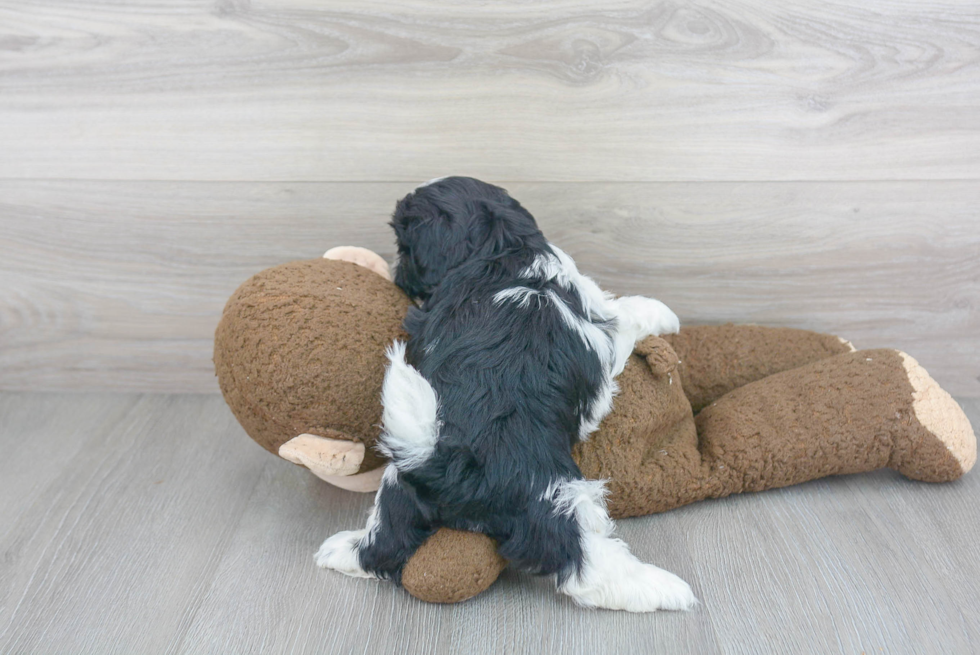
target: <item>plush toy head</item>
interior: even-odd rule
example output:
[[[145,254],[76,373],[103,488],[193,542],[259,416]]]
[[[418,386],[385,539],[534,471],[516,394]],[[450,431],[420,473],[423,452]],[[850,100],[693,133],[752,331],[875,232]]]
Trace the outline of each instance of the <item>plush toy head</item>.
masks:
[[[249,436],[269,451],[308,467],[320,476],[343,478],[376,470],[384,463],[373,447],[380,433],[381,413],[380,394],[385,364],[384,350],[394,339],[407,339],[400,326],[411,302],[395,285],[368,267],[330,258],[292,262],[263,271],[245,282],[229,300],[215,334],[214,362],[223,396]]]

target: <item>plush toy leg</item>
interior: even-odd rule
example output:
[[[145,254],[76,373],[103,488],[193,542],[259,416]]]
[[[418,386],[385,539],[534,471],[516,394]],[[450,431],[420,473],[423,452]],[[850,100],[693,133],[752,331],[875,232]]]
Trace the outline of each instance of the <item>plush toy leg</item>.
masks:
[[[792,369],[835,355],[854,351],[854,346],[839,337],[797,329],[725,324],[727,325],[683,327],[678,334],[663,336],[678,355],[680,362],[677,368],[686,394],[695,413],[733,389],[780,372]]]
[[[702,462],[699,484],[706,497],[785,486],[830,475],[861,472],[890,467],[913,479],[932,482],[953,481],[971,469],[976,460],[976,437],[961,407],[909,356],[894,350],[865,350],[833,357],[744,386],[722,397],[696,417]]]
[[[976,458],[976,439],[968,420],[956,402],[909,356],[892,350],[872,350],[841,354],[755,381],[726,394],[694,418],[677,381],[676,355],[662,339],[648,339],[636,349],[649,365],[644,367],[637,356],[618,381],[624,392],[635,402],[617,407],[590,441],[576,445],[576,459],[586,477],[610,479],[609,512],[616,518],[661,512],[707,498],[785,486],[826,476],[892,467],[912,479],[937,482],[955,480],[972,467]]]

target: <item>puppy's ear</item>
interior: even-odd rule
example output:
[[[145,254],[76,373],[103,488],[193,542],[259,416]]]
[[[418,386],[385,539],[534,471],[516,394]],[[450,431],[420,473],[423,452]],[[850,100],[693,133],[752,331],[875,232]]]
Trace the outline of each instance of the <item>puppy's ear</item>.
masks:
[[[510,205],[480,201],[475,204],[469,238],[472,244],[472,249],[486,256],[491,256],[525,248],[528,240],[541,235],[532,216],[515,201]]]
[[[426,202],[413,202],[409,199],[399,204],[391,223],[397,238],[399,257],[394,282],[411,297],[425,300],[444,277],[447,271],[462,262],[472,252],[464,225],[440,212],[438,208]]]
[[[439,186],[409,194],[397,204],[391,223],[397,237],[399,257],[394,282],[411,296],[425,301],[450,270],[460,265],[475,254],[490,257],[521,249],[537,239],[533,244],[541,249],[546,243],[532,216],[502,189],[479,183],[494,192],[488,197],[468,196],[442,188],[449,183],[443,182]]]

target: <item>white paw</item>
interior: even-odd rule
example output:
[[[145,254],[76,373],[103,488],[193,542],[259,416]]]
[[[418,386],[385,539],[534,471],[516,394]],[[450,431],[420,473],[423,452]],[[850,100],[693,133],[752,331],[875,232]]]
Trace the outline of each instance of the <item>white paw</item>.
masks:
[[[626,567],[630,570],[628,575],[616,575],[588,584],[567,585],[562,591],[570,596],[582,606],[634,612],[653,612],[659,610],[689,610],[695,607],[698,602],[689,585],[679,577],[669,572],[650,565],[642,565],[642,567]]]
[[[361,539],[367,531],[365,530],[339,532],[327,539],[320,547],[315,556],[316,563],[319,567],[332,569],[353,577],[372,578],[376,576],[362,569],[358,560],[358,547]]]
[[[663,311],[659,316],[659,320],[654,326],[651,334],[659,336],[666,334],[678,334],[680,327],[679,319],[673,311],[664,306]]]
[[[681,578],[667,571],[650,566],[659,573],[658,590],[659,600],[657,601],[658,609],[671,610],[691,610],[697,605],[698,601],[689,585]]]
[[[629,296],[618,299],[621,322],[635,330],[637,340],[653,335],[674,334],[680,330],[680,322],[675,313],[663,303],[657,300],[640,296]]]
[[[659,610],[688,610],[696,605],[697,601],[689,585],[676,575],[652,565],[641,562],[630,553],[627,546],[620,540],[598,535],[587,535],[583,541],[586,559],[580,574],[569,579],[558,589],[583,606],[635,612],[651,612]]]

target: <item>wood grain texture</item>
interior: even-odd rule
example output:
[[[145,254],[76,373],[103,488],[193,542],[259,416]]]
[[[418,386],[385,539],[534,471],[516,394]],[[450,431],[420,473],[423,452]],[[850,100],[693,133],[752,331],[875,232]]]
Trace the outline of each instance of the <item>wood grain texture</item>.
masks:
[[[866,182],[862,183],[717,183],[613,184],[513,183],[506,186],[536,215],[546,235],[574,256],[582,268],[612,292],[649,294],[668,302],[686,323],[737,322],[806,328],[843,335],[862,347],[896,347],[913,354],[951,393],[980,397],[980,229],[980,185],[973,182]],[[225,301],[240,283],[261,269],[290,260],[315,257],[336,244],[364,245],[391,259],[394,242],[386,222],[395,201],[413,186],[399,183],[330,184],[11,181],[0,183],[0,388],[41,390],[216,391],[211,358],[213,331]]]
[[[341,2],[220,0],[113,2],[58,0],[30,3],[3,0],[0,11],[0,178],[318,181],[407,181],[459,172],[498,180],[591,181],[978,179],[980,166],[980,8],[974,0],[829,2],[823,0],[654,2],[646,0],[467,3],[430,0]]]
[[[980,475],[975,471],[956,483],[933,485],[909,481],[892,472],[830,478],[790,488],[699,503],[666,514],[619,521],[619,533],[641,558],[664,566],[690,581],[703,604],[695,612],[645,615],[582,610],[557,595],[549,581],[510,572],[478,598],[455,606],[425,605],[390,584],[349,578],[314,567],[312,553],[327,535],[362,524],[372,501],[370,495],[346,493],[259,449],[242,432],[220,399],[211,395],[41,394],[0,394],[0,546],[0,652],[197,653],[375,653],[440,655],[446,653],[623,653],[640,652],[753,654],[767,652],[862,653],[969,653],[980,649],[980,507]],[[973,425],[980,425],[980,401],[963,401]]]

